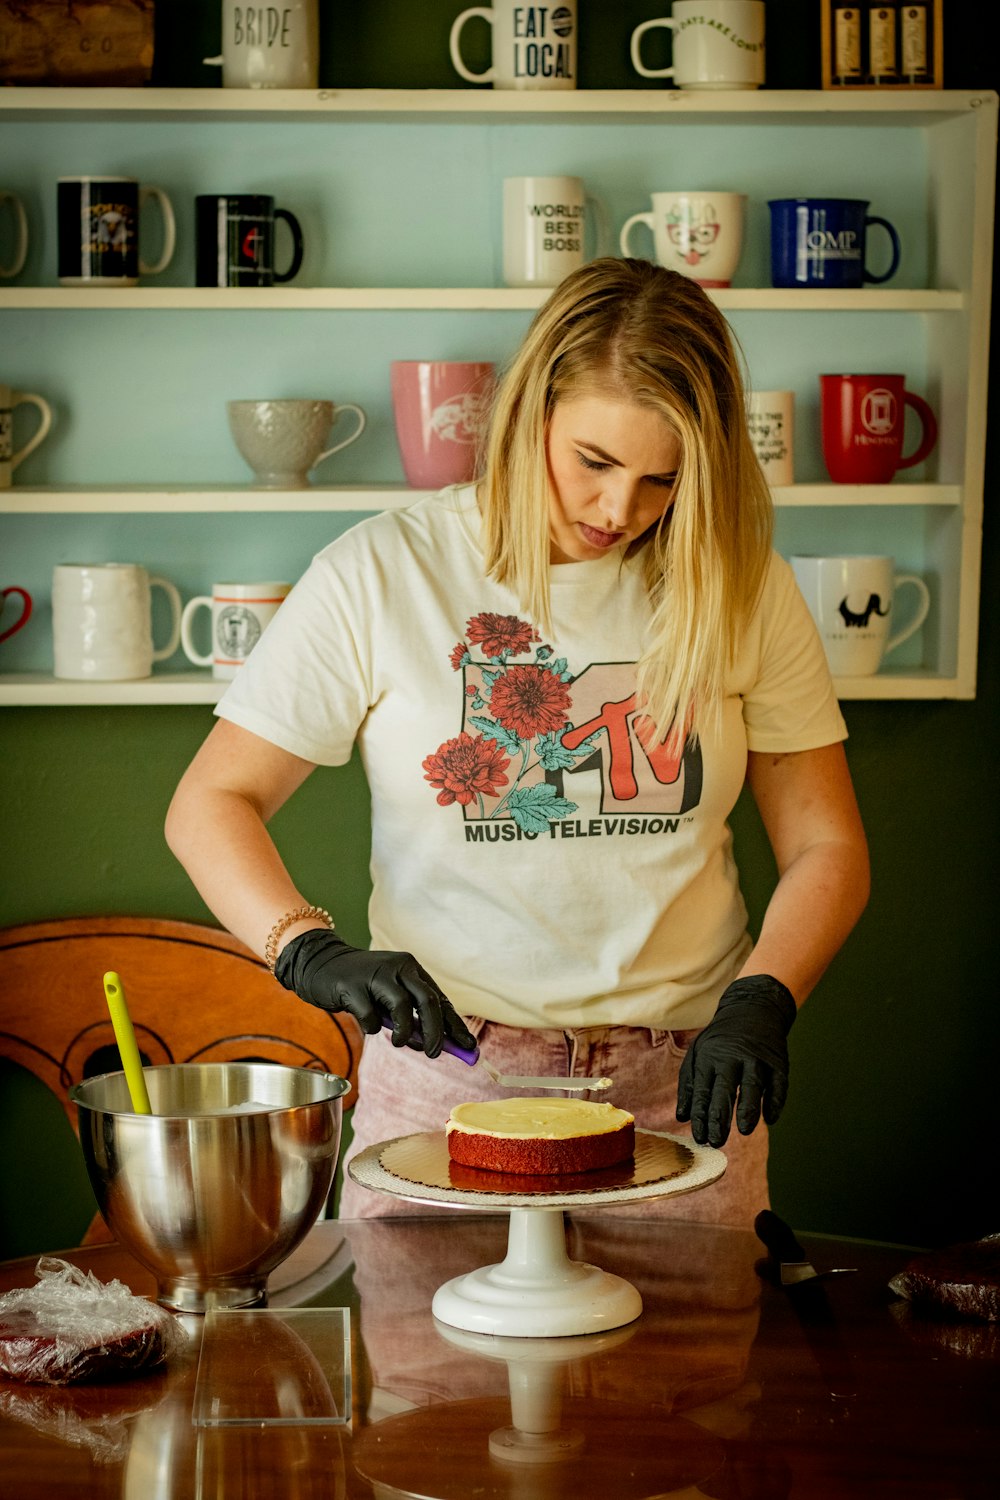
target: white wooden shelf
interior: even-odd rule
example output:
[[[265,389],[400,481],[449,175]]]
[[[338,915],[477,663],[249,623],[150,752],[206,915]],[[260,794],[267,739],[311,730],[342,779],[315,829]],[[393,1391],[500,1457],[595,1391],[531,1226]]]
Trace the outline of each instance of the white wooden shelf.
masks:
[[[212,678],[208,671],[157,672],[148,679],[119,682],[81,682],[59,679],[44,673],[0,673],[0,707],[165,706],[215,704],[228,684]],[[872,677],[837,679],[835,684],[839,699],[944,699],[966,697],[958,680],[916,668],[908,672],[883,671]]]
[[[213,514],[229,512],[368,512],[404,508],[427,492],[402,485],[358,484],[346,486],[311,486],[307,489],[273,490],[224,485],[196,486],[87,486],[50,488],[22,486],[0,492],[0,515],[115,514]],[[959,485],[912,483],[899,480],[887,485],[844,485],[813,483],[776,488],[771,492],[776,507],[891,506],[922,507],[959,507],[962,503],[962,489]]]
[[[550,294],[551,288],[464,287],[345,287],[298,287],[224,288],[147,286],[131,287],[6,287],[0,288],[0,310],[121,311],[340,311],[518,311],[538,309]],[[959,290],[865,288],[840,291],[808,289],[729,288],[712,290],[708,294],[723,311],[739,311],[959,313],[968,303]]]
[[[697,91],[672,89],[508,91],[479,88],[412,90],[377,89],[255,90],[212,88],[49,88],[18,87],[0,90],[0,120],[25,118],[58,122],[116,116],[149,120],[245,119],[299,119],[332,120],[384,118],[396,121],[467,118],[488,123],[548,121],[612,123],[620,120],[661,119],[666,115],[693,119],[722,115],[751,118],[757,124],[797,117],[797,124],[813,119],[843,123],[884,115],[915,126],[980,107],[991,97],[989,91],[941,90],[862,95],[826,90]]]

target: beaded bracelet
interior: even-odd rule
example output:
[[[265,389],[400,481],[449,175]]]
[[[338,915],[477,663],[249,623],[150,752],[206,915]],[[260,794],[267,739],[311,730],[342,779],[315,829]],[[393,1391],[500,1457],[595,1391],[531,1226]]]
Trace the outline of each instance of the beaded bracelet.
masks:
[[[315,905],[303,905],[284,914],[274,925],[269,932],[265,946],[265,961],[270,972],[274,974],[278,955],[277,944],[284,932],[299,919],[312,918],[322,919],[330,929],[334,930],[334,922],[328,911]]]

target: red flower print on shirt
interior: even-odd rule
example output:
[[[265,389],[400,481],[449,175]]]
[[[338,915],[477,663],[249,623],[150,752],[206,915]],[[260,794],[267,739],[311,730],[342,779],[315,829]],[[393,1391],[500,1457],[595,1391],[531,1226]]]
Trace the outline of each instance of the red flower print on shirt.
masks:
[[[464,641],[459,641],[453,649],[450,655],[450,662],[453,670],[458,671],[462,669],[469,659],[468,647]]]
[[[557,675],[534,666],[511,666],[493,684],[489,710],[498,722],[524,740],[562,730],[567,723],[571,702],[569,690]]]
[[[531,625],[515,616],[485,612],[471,618],[466,624],[469,644],[480,646],[488,659],[499,658],[504,651],[509,655],[519,655],[528,651],[532,643],[540,639]]]
[[[444,742],[435,754],[429,756],[422,762],[426,780],[434,787],[439,788],[437,802],[444,807],[457,802],[465,806],[481,796],[496,796],[500,788],[507,785],[506,770],[510,764],[510,759],[495,741],[471,737],[463,731],[457,737]]]

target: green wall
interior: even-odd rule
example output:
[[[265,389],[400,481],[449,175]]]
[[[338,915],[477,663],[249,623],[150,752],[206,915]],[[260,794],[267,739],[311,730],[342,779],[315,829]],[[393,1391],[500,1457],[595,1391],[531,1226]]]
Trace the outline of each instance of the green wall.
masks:
[[[772,1194],[776,1208],[800,1228],[912,1244],[944,1243],[996,1230],[995,1171],[981,1169],[982,1140],[991,1138],[1000,1024],[996,931],[997,764],[1000,547],[995,514],[1000,448],[994,440],[988,450],[979,697],[972,703],[848,703],[849,754],[872,848],[875,890],[867,913],[792,1031],[792,1097],[772,1140]],[[208,921],[208,914],[163,845],[162,817],[177,779],[211,722],[210,709],[187,708],[6,710],[1,713],[0,925],[77,913],[153,914]],[[0,1063],[0,1256],[54,1248],[76,1241],[94,1207],[76,1144],[58,1105],[29,1076]],[[301,889],[334,911],[347,938],[366,940],[367,790],[356,762],[342,771],[318,771],[275,821],[274,832]],[[324,27],[324,84],[453,87],[446,37],[460,0],[369,0]],[[639,20],[665,12],[662,0],[581,0],[583,86],[642,86],[628,71],[620,40]],[[806,88],[818,85],[818,6],[768,0],[769,85]],[[161,5],[157,81],[166,84],[214,81],[198,60],[219,45],[202,4]],[[755,810],[744,801],[734,823],[751,918],[759,920],[774,872]],[[947,86],[980,88],[997,85],[955,23],[946,33]],[[990,429],[996,428],[998,382],[994,371]],[[17,555],[6,553],[3,582],[17,571]]]

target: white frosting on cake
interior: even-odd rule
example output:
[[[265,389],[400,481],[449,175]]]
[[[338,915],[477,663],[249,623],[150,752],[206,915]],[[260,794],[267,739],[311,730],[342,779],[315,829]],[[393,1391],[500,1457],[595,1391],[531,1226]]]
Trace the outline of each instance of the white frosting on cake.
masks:
[[[496,1137],[512,1139],[566,1139],[614,1132],[633,1122],[632,1114],[608,1104],[563,1097],[541,1098],[516,1097],[503,1100],[461,1103],[452,1109],[446,1130],[477,1134],[487,1133]]]

